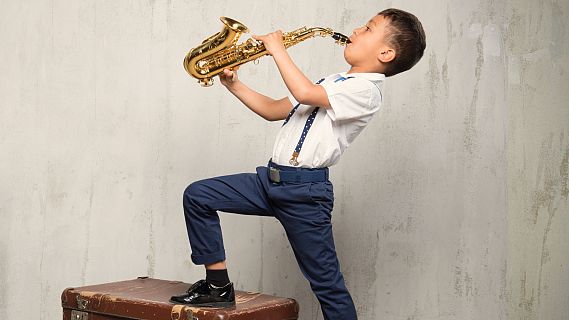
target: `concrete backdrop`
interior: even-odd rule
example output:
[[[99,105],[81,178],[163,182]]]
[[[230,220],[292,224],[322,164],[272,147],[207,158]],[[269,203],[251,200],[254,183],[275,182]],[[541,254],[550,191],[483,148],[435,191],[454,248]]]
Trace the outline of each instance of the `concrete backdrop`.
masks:
[[[280,28],[287,32],[301,26],[328,26],[347,34],[386,7],[398,7],[415,13],[424,24],[429,42],[424,58],[413,70],[387,80],[383,107],[332,172],[336,198],[333,220],[338,253],[361,319],[425,320],[430,319],[569,319],[569,185],[569,4],[566,0],[392,1],[142,1],[2,0],[0,10],[0,319],[60,319],[60,293],[67,287],[130,279],[141,275],[190,282],[203,277],[203,270],[191,265],[181,206],[182,191],[193,180],[224,174],[250,172],[267,161],[280,123],[268,123],[248,110],[218,84],[202,89],[183,71],[182,60],[188,50],[221,28],[218,16],[226,15],[242,21],[255,33],[264,33]],[[297,298],[301,305],[301,319],[321,319],[321,312],[297,267],[281,226],[274,219],[223,215],[222,220],[229,258],[230,275],[238,288]],[[347,69],[340,48],[327,39],[313,39],[288,50],[310,79]],[[241,68],[240,78],[263,93],[279,98],[287,93],[271,58]]]

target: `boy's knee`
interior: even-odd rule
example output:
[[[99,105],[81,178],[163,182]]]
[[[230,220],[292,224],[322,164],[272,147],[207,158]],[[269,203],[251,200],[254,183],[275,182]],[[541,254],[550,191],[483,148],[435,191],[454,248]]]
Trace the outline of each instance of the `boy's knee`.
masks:
[[[196,200],[200,198],[200,197],[204,192],[205,188],[203,182],[199,181],[198,181],[191,183],[189,186],[188,185],[184,191],[183,198],[184,204],[197,204]]]
[[[207,189],[207,179],[203,180],[200,180],[192,182],[191,184],[187,186],[184,192],[185,196],[186,194],[193,195],[197,195],[203,193],[204,190]]]

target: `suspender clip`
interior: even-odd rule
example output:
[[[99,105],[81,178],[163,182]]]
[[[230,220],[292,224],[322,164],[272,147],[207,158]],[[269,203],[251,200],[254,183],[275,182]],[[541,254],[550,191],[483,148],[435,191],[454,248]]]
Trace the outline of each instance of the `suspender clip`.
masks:
[[[290,164],[294,166],[298,166],[299,164],[299,162],[297,160],[299,153],[299,152],[294,151],[296,152],[293,152],[291,159],[289,161]]]

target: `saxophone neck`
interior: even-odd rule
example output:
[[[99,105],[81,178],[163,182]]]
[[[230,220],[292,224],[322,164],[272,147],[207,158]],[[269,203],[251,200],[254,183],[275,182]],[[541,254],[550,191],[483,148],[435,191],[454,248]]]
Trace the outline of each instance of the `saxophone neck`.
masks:
[[[335,32],[330,28],[316,27],[309,28],[303,27],[296,30],[283,34],[283,41],[286,48],[296,44],[307,39],[312,38],[318,36],[324,37],[329,36],[336,40],[337,44],[343,45],[349,42],[348,37],[342,34]]]

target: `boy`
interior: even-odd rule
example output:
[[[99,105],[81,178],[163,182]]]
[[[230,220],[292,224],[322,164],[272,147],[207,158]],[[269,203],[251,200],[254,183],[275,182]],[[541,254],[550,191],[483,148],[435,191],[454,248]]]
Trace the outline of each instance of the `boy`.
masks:
[[[220,77],[221,83],[246,106],[268,121],[285,120],[276,140],[271,159],[266,167],[257,167],[256,172],[217,177],[194,182],[184,192],[184,212],[192,253],[192,261],[196,264],[205,264],[207,279],[198,281],[185,293],[171,298],[171,302],[199,306],[223,307],[235,305],[234,290],[227,273],[223,243],[217,211],[276,217],[284,228],[300,268],[318,299],[325,319],[357,319],[356,311],[351,297],[345,285],[334,247],[331,222],[331,213],[334,202],[332,184],[328,179],[328,167],[337,163],[342,153],[368,123],[382,102],[381,86],[385,78],[410,69],[421,59],[425,48],[425,35],[420,22],[414,15],[398,9],[387,9],[377,14],[365,25],[354,30],[344,51],[345,59],[351,67],[348,72],[331,75],[314,84],[296,67],[282,44],[282,31],[253,37],[262,42],[272,56],[291,95],[277,101],[250,89],[239,80],[235,71],[225,70]]]

